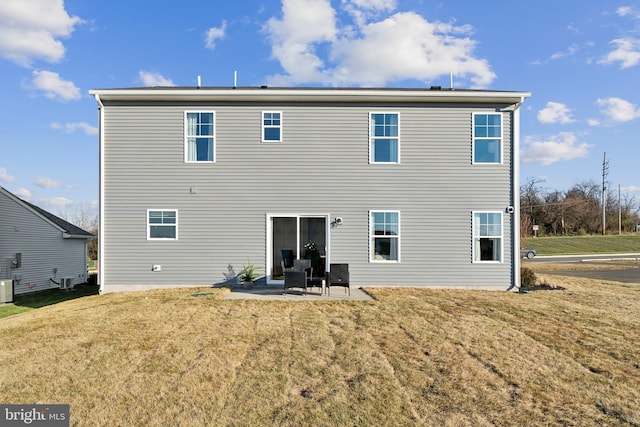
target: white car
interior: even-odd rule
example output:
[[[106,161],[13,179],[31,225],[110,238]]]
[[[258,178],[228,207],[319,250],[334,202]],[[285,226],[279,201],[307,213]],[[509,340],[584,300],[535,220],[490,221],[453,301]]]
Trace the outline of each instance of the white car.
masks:
[[[531,248],[521,248],[521,257],[529,259],[533,259],[536,255],[537,253],[535,249]]]

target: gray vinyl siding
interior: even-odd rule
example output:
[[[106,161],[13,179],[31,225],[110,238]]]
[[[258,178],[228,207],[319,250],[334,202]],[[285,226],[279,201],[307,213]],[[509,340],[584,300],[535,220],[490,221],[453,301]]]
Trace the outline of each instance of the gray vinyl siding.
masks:
[[[105,291],[166,286],[209,285],[222,282],[230,264],[238,272],[248,257],[263,267],[266,263],[266,215],[271,213],[320,214],[343,217],[344,225],[330,230],[330,262],[349,262],[352,284],[505,289],[511,286],[512,216],[504,213],[502,263],[472,263],[472,211],[504,211],[512,202],[511,166],[512,146],[511,112],[503,112],[503,161],[501,165],[472,165],[472,112],[493,112],[507,105],[435,104],[428,105],[242,104],[160,104],[106,103],[104,109],[103,253],[101,263]],[[401,212],[401,263],[369,263],[369,210],[393,210]],[[193,164],[184,162],[184,111],[216,111],[215,163]],[[400,164],[369,164],[369,113],[373,111],[400,112]],[[147,241],[146,236],[146,209],[178,209],[178,241]],[[282,143],[261,143],[261,111],[282,111]],[[162,265],[162,272],[151,272],[152,265]]]
[[[22,204],[0,192],[0,278],[14,279],[14,295],[59,287],[50,278],[58,281],[62,277],[72,277],[75,284],[86,282],[86,241],[82,239],[64,239],[61,230]],[[16,253],[22,253],[22,262],[20,268],[12,268],[10,258],[14,257]],[[58,271],[54,274],[54,267]]]

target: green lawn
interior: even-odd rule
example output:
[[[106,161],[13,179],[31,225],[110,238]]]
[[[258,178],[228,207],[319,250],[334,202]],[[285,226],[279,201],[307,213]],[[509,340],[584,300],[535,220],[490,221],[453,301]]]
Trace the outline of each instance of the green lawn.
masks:
[[[640,234],[632,234],[628,235],[565,236],[557,237],[539,237],[522,239],[522,246],[536,248],[538,255],[590,254],[595,253],[640,253]]]
[[[86,296],[98,294],[98,287],[85,284],[76,285],[73,291],[67,291],[56,289],[51,289],[24,295],[15,295],[13,304],[0,305],[0,319],[5,317],[61,302]]]

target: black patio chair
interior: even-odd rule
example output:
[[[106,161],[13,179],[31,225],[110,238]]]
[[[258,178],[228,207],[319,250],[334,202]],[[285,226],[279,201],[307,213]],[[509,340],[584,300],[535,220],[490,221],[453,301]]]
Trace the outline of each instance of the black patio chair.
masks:
[[[284,285],[283,294],[286,295],[287,293],[287,289],[294,288],[302,288],[306,296],[307,290],[307,275],[306,271],[301,271],[289,270],[284,272]]]
[[[323,292],[323,285],[322,278],[316,277],[315,278],[313,274],[314,270],[312,264],[312,260],[308,259],[294,259],[294,265],[293,270],[298,271],[305,271],[307,275],[307,288],[311,288],[316,287],[320,288],[320,294],[324,293]]]
[[[293,250],[289,249],[281,249],[281,255],[282,261],[281,259],[282,274],[284,275],[285,271],[292,269],[293,269],[294,265],[294,260],[295,258]]]
[[[345,294],[348,289],[348,294],[350,297],[350,288],[349,275],[348,264],[330,264],[330,268],[326,275],[326,285],[328,294],[330,297],[330,290],[332,286],[340,286],[345,288]]]

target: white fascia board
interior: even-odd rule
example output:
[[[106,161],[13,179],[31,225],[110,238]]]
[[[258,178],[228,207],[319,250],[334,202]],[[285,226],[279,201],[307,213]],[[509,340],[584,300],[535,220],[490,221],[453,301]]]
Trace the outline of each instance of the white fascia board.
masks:
[[[131,89],[99,89],[88,91],[92,95],[97,95],[103,101],[246,101],[281,102],[285,101],[302,102],[413,102],[424,103],[437,102],[474,103],[502,103],[517,104],[532,95],[528,92],[492,91],[475,90],[427,89],[330,89],[318,88],[312,89],[278,88],[133,88]]]

